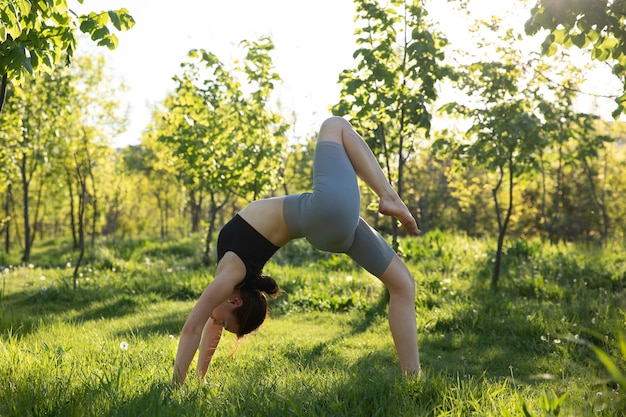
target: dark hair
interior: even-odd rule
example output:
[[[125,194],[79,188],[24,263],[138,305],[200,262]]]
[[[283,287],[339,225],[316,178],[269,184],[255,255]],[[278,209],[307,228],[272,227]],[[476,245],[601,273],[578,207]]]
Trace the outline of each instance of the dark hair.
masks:
[[[257,276],[247,279],[241,284],[237,288],[243,301],[242,305],[233,311],[239,325],[239,329],[236,336],[240,338],[249,333],[257,329],[264,321],[267,316],[268,308],[267,295],[275,299],[281,290],[274,279],[268,276],[262,275]]]

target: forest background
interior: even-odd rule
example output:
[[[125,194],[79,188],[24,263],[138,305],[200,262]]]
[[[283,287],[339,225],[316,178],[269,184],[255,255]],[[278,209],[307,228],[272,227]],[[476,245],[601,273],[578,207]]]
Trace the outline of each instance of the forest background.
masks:
[[[626,230],[625,125],[619,120],[624,108],[624,31],[622,3],[539,1],[523,27],[511,27],[498,17],[473,23],[474,35],[482,39],[473,51],[455,49],[428,16],[428,3],[356,0],[355,5],[355,65],[337,74],[341,91],[336,103],[329,103],[332,113],[348,118],[373,149],[389,179],[414,213],[422,230],[435,241],[445,235],[460,236],[493,244],[484,261],[493,290],[516,271],[505,263],[507,254],[532,253],[544,245],[561,250],[576,244],[591,248],[623,248]],[[54,9],[59,2],[41,2],[37,7],[21,0],[2,10],[2,109],[0,115],[0,191],[3,204],[0,229],[3,241],[0,263],[7,274],[31,262],[34,249],[67,245],[67,250],[53,264],[72,270],[70,281],[75,292],[86,284],[84,273],[107,247],[122,247],[130,242],[181,241],[194,237],[204,265],[215,264],[214,243],[219,227],[247,203],[256,199],[311,190],[314,131],[306,141],[290,140],[290,116],[283,114],[274,97],[282,79],[273,64],[274,43],[269,35],[241,42],[242,59],[228,64],[201,45],[191,51],[174,78],[175,88],[156,108],[137,145],[115,149],[112,140],[128,123],[118,102],[125,86],[108,75],[106,61],[99,55],[73,55],[78,29],[100,45],[114,48],[118,42],[113,30],[132,30],[133,19],[125,9],[67,18],[67,9]],[[376,196],[362,187],[363,216],[403,254],[412,251],[396,223],[378,215]],[[584,90],[590,78],[600,76],[617,86],[612,94]],[[39,16],[59,24],[56,29],[34,24],[27,36],[25,28]],[[611,275],[613,287],[622,292],[623,272]],[[455,1],[449,7],[467,8],[468,2]],[[623,306],[609,315],[616,321],[623,312]],[[20,30],[9,25],[19,19]],[[535,289],[545,284],[534,281]]]
[[[506,26],[500,17],[475,22],[473,29],[482,40],[473,51],[457,51],[429,19],[426,5],[392,2],[385,7],[377,3],[357,2],[355,67],[339,73],[340,95],[331,112],[348,118],[380,158],[381,165],[424,229],[498,237],[493,283],[497,283],[504,236],[602,244],[611,239],[624,240],[624,125],[607,114],[621,114],[621,89],[613,90],[614,108],[607,106],[605,98],[583,89],[591,76],[614,77],[611,81],[622,81],[616,36],[574,25],[571,37],[562,25],[546,38],[549,7],[536,9],[526,28]],[[30,57],[12,61],[18,65],[8,86],[0,123],[3,215],[1,227],[5,253],[20,248],[22,262],[29,262],[32,245],[50,238],[67,237],[81,254],[98,239],[114,240],[151,237],[175,238],[201,232],[205,237],[204,253],[209,261],[214,233],[232,214],[253,199],[310,190],[313,132],[309,141],[290,141],[289,119],[273,99],[281,80],[272,63],[274,46],[270,36],[241,42],[242,59],[227,65],[211,52],[195,48],[173,77],[176,87],[153,112],[153,120],[144,130],[139,144],[114,150],[112,140],[128,123],[118,102],[124,86],[109,77],[102,56],[75,56],[71,66],[51,65],[48,72],[32,71],[33,65],[51,63],[55,57],[25,49]],[[108,15],[105,20],[80,23],[102,45],[115,47],[116,35],[107,29]],[[395,224],[383,221],[373,209],[362,214],[374,226],[397,239]],[[363,189],[364,206],[375,206],[375,196]],[[121,29],[128,29],[133,18],[111,20]],[[598,71],[598,66],[611,66],[615,75]],[[559,44],[586,47],[581,55],[578,48],[556,48]],[[468,7],[467,2],[451,2],[450,7]],[[581,107],[601,112],[580,112]]]

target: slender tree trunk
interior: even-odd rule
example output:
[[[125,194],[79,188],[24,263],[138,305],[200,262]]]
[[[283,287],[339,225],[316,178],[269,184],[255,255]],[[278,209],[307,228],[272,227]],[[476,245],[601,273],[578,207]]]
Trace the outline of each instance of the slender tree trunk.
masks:
[[[219,212],[228,202],[230,198],[230,193],[226,195],[222,203],[218,205],[215,198],[215,194],[212,190],[210,194],[209,225],[205,241],[205,246],[204,257],[205,263],[209,264],[210,262],[211,244],[215,227],[215,223],[217,216]]]
[[[37,193],[37,198],[35,206],[35,210],[33,218],[33,227],[31,232],[31,236],[30,247],[32,248],[38,230],[41,233],[42,226],[41,228],[41,221],[39,217],[39,213],[40,211],[44,184],[42,182]]]
[[[561,200],[563,161],[563,151],[562,146],[559,146],[558,153],[559,157],[556,178],[557,183],[555,186],[552,208],[552,213],[549,221],[550,227],[549,232],[550,244],[556,244],[560,239],[557,228],[560,218],[560,208]]]
[[[68,191],[69,193],[70,218],[71,232],[72,236],[73,248],[76,249],[78,248],[78,238],[77,233],[76,218],[75,214],[76,210],[75,208],[73,180],[71,175],[69,171],[66,171]]]
[[[3,74],[0,81],[0,113],[1,113],[4,106],[5,101],[6,97],[6,93],[8,84],[8,78],[7,74]]]
[[[6,220],[4,233],[5,245],[5,252],[8,254],[10,251],[11,242],[10,237],[10,224],[11,212],[12,190],[12,184],[10,181],[7,186],[5,205],[5,214]]]
[[[81,172],[78,162],[76,160],[76,169],[77,181],[79,185],[79,194],[78,219],[79,254],[76,263],[73,274],[73,287],[74,291],[77,291],[79,271],[85,251],[85,207],[87,203],[87,196],[86,181]]]
[[[609,218],[604,202],[604,192],[598,190],[593,177],[592,170],[586,159],[583,158],[582,162],[590,188],[591,199],[594,206],[601,216],[600,227],[601,243],[604,244],[608,238]]]
[[[509,180],[508,207],[503,219],[499,203],[497,193],[502,183],[504,175],[503,168],[499,167],[500,175],[497,185],[492,191],[494,199],[498,224],[498,234],[497,247],[493,273],[492,278],[492,289],[497,289],[499,281],[505,236],[512,213],[513,203],[514,172],[513,157],[510,153],[508,162]]]
[[[190,197],[189,201],[191,212],[191,221],[192,219],[191,232],[196,234],[200,230],[199,226],[201,217],[202,203],[202,191],[198,192],[195,190],[190,190]]]
[[[29,188],[30,184],[27,173],[27,157],[25,153],[22,153],[22,158],[20,162],[20,169],[23,193],[23,211],[24,233],[23,240],[24,238],[24,247],[23,251],[22,262],[28,262],[30,258],[31,246],[31,229],[30,224],[29,201]]]
[[[162,240],[165,236],[164,223],[164,210],[159,189],[155,192],[154,193],[155,198],[157,202],[157,206],[159,211],[159,222],[160,236]]]
[[[169,222],[169,218],[170,208],[168,194],[170,193],[166,191],[165,198],[165,214],[163,228],[164,226],[164,237],[168,237],[169,235],[169,228],[168,226]],[[169,192],[169,187],[168,185],[168,187],[167,187]]]

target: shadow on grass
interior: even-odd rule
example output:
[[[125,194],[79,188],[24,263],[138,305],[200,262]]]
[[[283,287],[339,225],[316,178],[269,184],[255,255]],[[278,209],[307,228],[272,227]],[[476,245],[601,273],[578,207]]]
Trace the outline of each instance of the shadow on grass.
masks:
[[[91,288],[80,288],[76,291],[52,288],[44,292],[40,291],[26,290],[3,296],[0,305],[0,338],[9,335],[21,337],[34,332],[42,325],[61,320],[81,323],[91,321],[120,319],[144,311],[147,305],[167,300],[158,294],[149,293],[140,295],[129,294],[117,288],[111,287],[95,287]],[[147,334],[154,332],[160,332],[170,334],[178,332],[185,318],[179,315],[173,314],[164,319],[161,323],[154,322],[136,329],[136,333]]]

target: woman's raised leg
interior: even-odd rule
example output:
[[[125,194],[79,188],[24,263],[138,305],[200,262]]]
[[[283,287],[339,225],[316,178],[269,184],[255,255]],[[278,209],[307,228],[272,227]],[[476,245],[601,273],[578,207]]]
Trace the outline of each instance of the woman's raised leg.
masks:
[[[414,218],[404,203],[390,184],[384,174],[376,158],[367,144],[362,138],[352,127],[348,121],[340,117],[331,117],[324,122],[320,129],[318,141],[334,141],[343,145],[356,173],[374,192],[380,198],[379,209],[380,214],[393,216],[400,221],[405,229],[416,235],[421,234]]]

